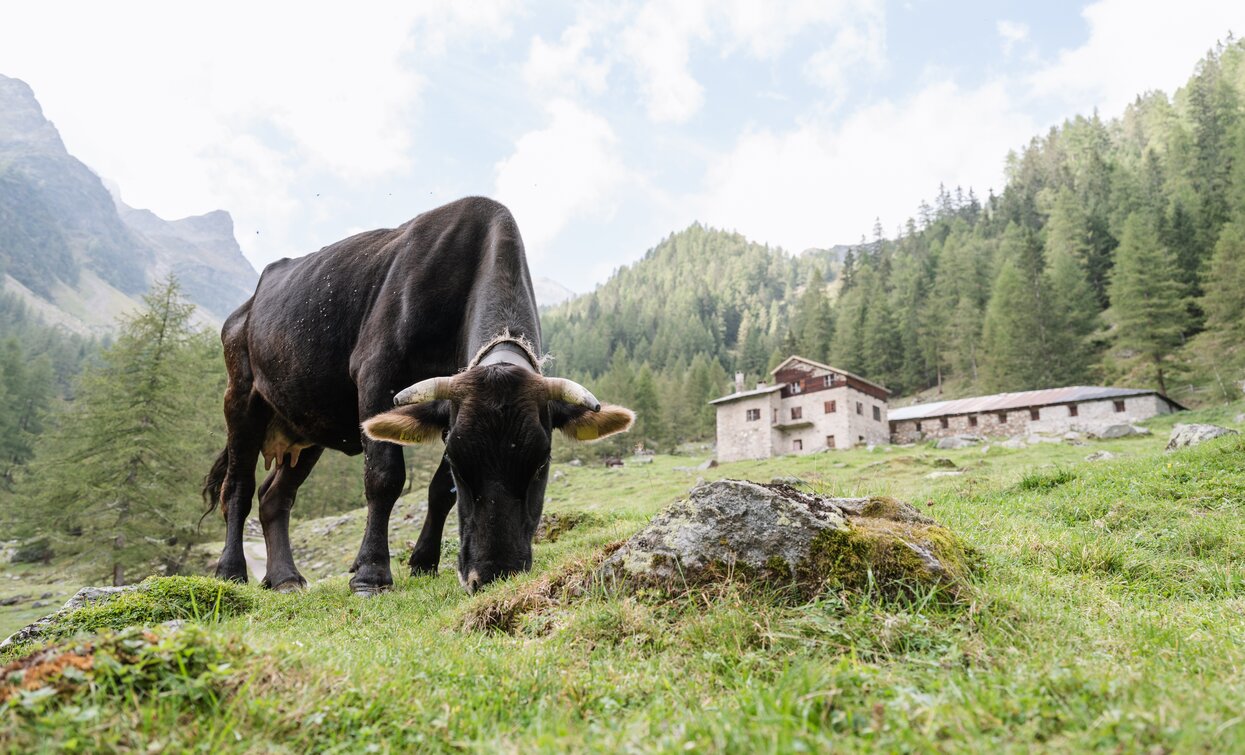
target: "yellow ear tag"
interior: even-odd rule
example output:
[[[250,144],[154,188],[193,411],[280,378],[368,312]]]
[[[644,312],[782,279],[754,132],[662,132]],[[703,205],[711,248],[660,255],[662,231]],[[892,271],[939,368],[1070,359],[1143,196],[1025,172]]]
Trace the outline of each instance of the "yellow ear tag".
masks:
[[[599,429],[594,425],[584,425],[576,428],[576,438],[579,440],[596,440],[599,436]]]
[[[402,433],[401,440],[408,443],[418,444],[422,442],[424,436],[423,433],[415,432]]]

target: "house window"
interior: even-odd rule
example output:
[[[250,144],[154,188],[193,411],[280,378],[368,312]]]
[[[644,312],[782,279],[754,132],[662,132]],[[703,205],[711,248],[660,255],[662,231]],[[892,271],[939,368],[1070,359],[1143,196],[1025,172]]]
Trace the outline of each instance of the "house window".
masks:
[[[978,417],[975,415],[969,415],[967,418],[969,427],[976,427],[978,424]]]
[[[1077,417],[1079,412],[1078,405],[1072,404],[1068,406],[1069,417]]]
[[[949,421],[947,417],[943,417],[939,419],[940,428],[945,429],[949,428]]]
[[[797,381],[790,384],[789,388],[790,394],[798,394],[803,392],[803,384],[801,381]]]
[[[1040,408],[1030,408],[1029,410],[1030,420],[1040,420]]]
[[[826,448],[832,449],[836,448],[836,441],[835,436],[829,434],[826,438]]]
[[[837,402],[834,400],[824,402],[824,412],[828,414],[831,413],[835,413],[837,410]]]
[[[856,402],[856,413],[859,415],[863,415],[863,404],[860,402]]]
[[[918,422],[915,422],[915,428],[916,432],[921,432],[922,430],[922,424],[920,421],[916,421]]]
[[[865,440],[864,436],[858,436],[858,441],[859,443],[863,443],[866,441]]]
[[[828,375],[823,378],[825,388],[833,388],[833,376]]]
[[[801,451],[803,447],[801,439],[794,439],[792,442],[792,451]]]
[[[802,407],[792,407],[790,411],[791,419],[793,420],[797,420],[802,418]]]
[[[746,409],[746,417],[747,421],[759,421],[760,417],[760,408],[755,408],[753,409]]]
[[[1114,411],[1117,413],[1121,413],[1125,412],[1125,403],[1122,399],[1113,401]]]
[[[876,421],[881,421],[881,416],[880,407],[876,406],[872,406],[873,419]]]
[[[999,424],[1005,424],[1008,418],[1008,414],[1005,412],[1001,412],[997,414],[997,420]]]

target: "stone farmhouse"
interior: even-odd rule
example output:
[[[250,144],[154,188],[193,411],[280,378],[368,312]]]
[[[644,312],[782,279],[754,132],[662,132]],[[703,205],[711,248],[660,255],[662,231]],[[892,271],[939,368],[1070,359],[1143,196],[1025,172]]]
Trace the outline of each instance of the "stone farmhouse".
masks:
[[[962,435],[993,437],[1010,437],[1031,435],[1061,435],[1070,431],[1096,434],[1111,426],[1128,424],[1160,415],[1184,410],[1184,407],[1152,390],[1076,386],[1061,388],[994,395],[914,405],[892,410],[889,415],[891,441],[898,444]]]
[[[791,356],[771,372],[773,384],[759,383],[754,390],[744,390],[743,373],[737,373],[734,393],[709,402],[716,407],[717,431],[717,458],[719,462],[766,458],[787,454],[807,454],[828,449],[843,449],[862,444],[880,444],[889,442],[887,399],[890,393],[885,387],[848,372],[798,356]]]

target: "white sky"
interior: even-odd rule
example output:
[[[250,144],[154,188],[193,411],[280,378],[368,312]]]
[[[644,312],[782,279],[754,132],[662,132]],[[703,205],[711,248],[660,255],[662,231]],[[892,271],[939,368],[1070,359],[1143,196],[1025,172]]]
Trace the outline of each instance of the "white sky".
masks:
[[[779,4],[726,0],[645,0],[629,3],[526,4],[504,0],[462,2],[246,3],[227,1],[201,5],[161,2],[29,2],[0,6],[0,72],[29,82],[72,153],[119,186],[127,203],[172,218],[223,208],[234,215],[239,242],[257,269],[276,258],[304,254],[359,230],[396,224],[459,195],[482,194],[502,199],[516,213],[534,271],[585,291],[670,233],[698,220],[793,250],[857,241],[879,217],[887,230],[898,227],[939,185],[999,189],[1005,154],[1068,116],[1094,110],[1113,117],[1139,92],[1176,88],[1217,39],[1245,28],[1245,2],[1108,0],[1080,3],[793,0]]]

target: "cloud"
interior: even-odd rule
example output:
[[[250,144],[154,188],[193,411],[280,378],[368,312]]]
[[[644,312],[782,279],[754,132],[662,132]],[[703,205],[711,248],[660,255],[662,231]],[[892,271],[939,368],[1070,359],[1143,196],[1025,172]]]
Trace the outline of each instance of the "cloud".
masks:
[[[27,80],[62,133],[71,152],[120,185],[128,202],[171,218],[226,207],[235,217],[240,242],[254,261],[305,250],[291,223],[305,211],[301,204],[325,182],[358,185],[412,169],[412,126],[425,84],[413,61],[443,54],[452,41],[467,36],[476,40],[507,34],[510,2],[376,2],[346,9],[332,4],[280,2],[255,4],[229,0],[194,9],[177,3],[130,3],[123,12],[105,4],[84,1],[68,7],[34,3],[6,10],[0,29],[0,71]]]
[[[996,81],[968,91],[949,81],[940,81],[901,102],[883,101],[855,111],[840,122],[811,119],[787,131],[759,130],[742,135],[730,150],[711,161],[703,192],[691,199],[701,218],[714,225],[735,229],[750,237],[775,243],[793,251],[839,243],[852,243],[870,229],[876,216],[888,231],[915,214],[920,201],[933,195],[938,185],[975,187],[979,193],[1002,184],[1003,156],[1034,133],[1036,124],[1013,105],[1006,82]]]
[[[1023,23],[1007,20],[1001,20],[996,23],[996,29],[1002,41],[1004,54],[1010,54],[1017,44],[1027,39],[1029,34],[1029,29],[1027,25]]]
[[[1245,3],[1210,0],[1185,0],[1176,9],[1168,2],[1142,2],[1138,0],[1101,0],[1086,7],[1082,14],[1089,26],[1089,37],[1081,46],[1060,52],[1055,60],[1029,77],[1028,83],[1035,95],[1056,99],[1072,112],[1085,112],[1097,107],[1109,114],[1117,114],[1139,94],[1151,90],[1162,90],[1170,93],[1183,84],[1192,71],[1195,63],[1219,39],[1224,39],[1229,31],[1245,29]]]
[[[643,6],[633,24],[622,32],[623,50],[635,67],[649,118],[658,123],[684,123],[703,107],[704,87],[693,77],[688,68],[692,40],[708,39],[705,4],[699,2],[670,0],[654,0]]]
[[[631,179],[617,152],[617,136],[605,119],[567,100],[557,100],[548,107],[549,122],[546,127],[526,133],[517,140],[513,153],[495,165],[496,197],[511,209],[522,230],[529,257],[540,259],[551,241],[573,220],[579,218],[608,218],[614,211],[619,189]]]
[[[641,7],[634,22],[622,32],[624,58],[635,68],[649,118],[656,123],[685,123],[702,109],[705,90],[689,68],[693,45],[717,44],[717,52],[724,57],[740,50],[757,60],[774,60],[789,49],[794,39],[801,35],[829,36],[830,43],[819,51],[805,65],[809,78],[840,96],[846,89],[847,73],[863,61],[880,67],[885,51],[883,5],[875,0],[797,0],[781,3],[761,3],[738,0],[711,3],[706,0],[650,0]]]
[[[525,83],[536,91],[551,93],[558,96],[572,96],[584,93],[598,95],[605,91],[610,67],[610,61],[589,55],[600,26],[594,19],[582,19],[563,31],[558,41],[550,43],[538,36],[534,37],[522,72]]]

